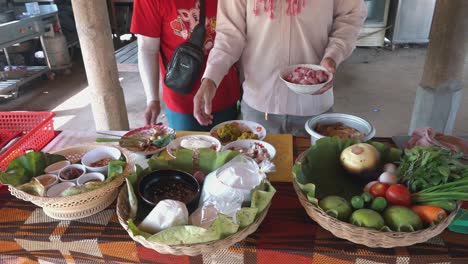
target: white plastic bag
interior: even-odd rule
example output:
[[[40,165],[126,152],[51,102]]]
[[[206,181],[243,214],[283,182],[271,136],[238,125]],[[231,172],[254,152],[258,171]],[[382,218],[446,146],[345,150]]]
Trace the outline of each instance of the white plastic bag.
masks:
[[[200,200],[200,208],[205,204],[214,204],[219,211],[221,213],[231,217],[235,217],[236,212],[241,208],[243,203],[250,202],[252,193],[262,182],[267,176],[261,171],[257,163],[253,159],[243,155],[239,155],[217,170],[209,174],[206,178],[204,183]]]
[[[188,212],[187,208],[185,204],[179,201],[167,199],[165,200],[161,200],[152,210],[148,215],[140,224],[138,228],[143,231],[152,234],[154,234],[165,229],[176,226],[188,225]]]

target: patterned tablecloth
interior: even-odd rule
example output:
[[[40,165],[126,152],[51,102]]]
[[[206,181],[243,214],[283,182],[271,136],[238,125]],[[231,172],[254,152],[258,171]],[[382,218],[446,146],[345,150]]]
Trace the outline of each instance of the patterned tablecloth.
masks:
[[[364,264],[383,263],[401,264],[406,263],[468,263],[468,236],[446,231],[441,235],[425,243],[412,246],[390,249],[374,249],[359,245],[337,238],[314,223],[306,214],[298,200],[291,183],[273,183],[278,190],[266,219],[255,233],[243,241],[227,249],[200,256],[192,257],[163,255],[142,246],[132,240],[118,222],[114,205],[93,216],[75,221],[60,221],[47,217],[41,209],[30,203],[11,197],[6,188],[0,189],[0,263],[209,263],[227,263],[231,264],[252,263],[278,264],[287,263],[360,263]],[[310,141],[304,138],[295,138],[294,143],[295,154],[307,148]]]

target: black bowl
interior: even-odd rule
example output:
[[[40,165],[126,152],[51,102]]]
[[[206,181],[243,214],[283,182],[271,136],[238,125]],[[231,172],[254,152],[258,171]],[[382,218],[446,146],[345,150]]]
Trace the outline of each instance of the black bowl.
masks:
[[[137,193],[148,206],[154,207],[160,200],[169,199],[181,201],[186,204],[189,213],[191,213],[197,209],[200,196],[200,186],[196,179],[190,174],[186,172],[178,170],[171,170],[160,170],[154,171],[139,180]]]

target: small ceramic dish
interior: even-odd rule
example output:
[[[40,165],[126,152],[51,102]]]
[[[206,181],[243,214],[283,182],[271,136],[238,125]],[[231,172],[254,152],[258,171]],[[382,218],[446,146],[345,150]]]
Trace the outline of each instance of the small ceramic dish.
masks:
[[[63,183],[59,183],[52,186],[48,189],[47,194],[48,197],[56,197],[60,196],[62,192],[69,188],[76,186],[76,184],[72,182],[61,182]]]
[[[167,152],[171,157],[175,158],[175,152],[180,149],[189,149],[194,150],[204,148],[211,148],[216,151],[220,151],[222,146],[220,141],[213,137],[205,135],[192,135],[188,136],[177,138],[170,143],[167,147]]]
[[[67,160],[63,160],[52,164],[45,168],[44,171],[47,174],[53,174],[58,175],[59,171],[65,167],[71,164],[71,162]]]
[[[98,172],[107,175],[108,167],[108,163],[113,160],[118,160],[122,154],[117,148],[105,146],[101,146],[103,147],[98,147],[84,154],[81,160],[81,162],[85,167],[87,171],[92,172]]]
[[[53,174],[42,174],[44,175],[37,176],[36,179],[47,189],[56,184],[59,182],[59,179],[57,175]]]
[[[94,182],[102,182],[105,180],[105,176],[101,173],[97,172],[90,172],[92,173],[87,173],[77,179],[77,185],[80,186],[87,184],[85,183]]]
[[[60,171],[58,175],[60,181],[63,182],[71,182],[75,184],[76,184],[77,180],[86,173],[86,169],[83,165],[79,164],[72,164],[65,167],[61,170]]]

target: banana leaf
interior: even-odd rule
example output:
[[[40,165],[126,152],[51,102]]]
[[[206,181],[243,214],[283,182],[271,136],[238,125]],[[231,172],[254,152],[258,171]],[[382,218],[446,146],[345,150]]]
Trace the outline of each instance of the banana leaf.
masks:
[[[322,198],[331,195],[335,195],[350,199],[352,196],[361,194],[363,188],[366,182],[360,181],[345,171],[340,162],[340,156],[342,151],[347,147],[362,142],[354,139],[342,140],[336,137],[327,137],[319,140],[307,150],[302,161],[295,164],[293,168],[293,175],[304,194],[306,194],[311,203],[317,204],[317,198]],[[383,143],[375,142],[367,142],[375,147],[380,152],[383,163],[398,161],[402,153],[401,150],[389,147]]]

